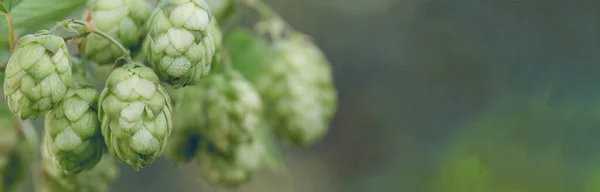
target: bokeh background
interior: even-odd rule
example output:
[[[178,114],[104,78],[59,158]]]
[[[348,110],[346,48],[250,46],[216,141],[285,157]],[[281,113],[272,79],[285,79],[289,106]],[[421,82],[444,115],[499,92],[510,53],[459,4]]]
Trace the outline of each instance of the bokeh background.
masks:
[[[266,0],[295,28],[312,36],[328,57],[333,66],[336,86],[339,92],[339,108],[327,138],[310,148],[302,149],[279,145],[287,168],[279,170],[263,170],[250,184],[234,190],[211,187],[203,181],[195,164],[173,167],[162,158],[137,172],[122,163],[120,180],[111,187],[113,191],[166,191],[189,192],[201,191],[278,192],[475,192],[585,192],[600,191],[600,73],[600,1],[580,0],[564,1],[550,0]]]

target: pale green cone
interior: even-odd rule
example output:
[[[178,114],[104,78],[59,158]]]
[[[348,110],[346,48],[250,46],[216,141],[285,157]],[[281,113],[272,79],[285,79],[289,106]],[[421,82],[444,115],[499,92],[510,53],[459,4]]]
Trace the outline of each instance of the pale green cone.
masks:
[[[140,62],[133,64],[127,64],[114,70],[110,75],[107,80],[106,86],[100,96],[98,107],[98,114],[101,124],[101,129],[108,149],[122,161],[130,165],[137,170],[152,162],[163,152],[172,128],[170,98],[166,91],[159,83],[159,79],[151,69],[142,65]]]
[[[101,134],[97,111],[97,104],[99,93],[96,89],[86,82],[86,79],[82,77],[76,82],[81,84],[77,84],[72,88],[68,92],[64,99],[53,109],[47,113],[45,120],[45,126],[47,145],[50,155],[54,163],[67,174],[77,173],[92,168],[101,158],[105,149],[104,141]]]
[[[0,110],[0,146],[3,146],[0,150],[0,191],[7,192],[20,191],[23,185],[23,182],[28,174],[31,166],[36,157],[37,145],[35,130],[30,122],[22,122],[11,113],[7,106],[2,106]]]
[[[173,89],[170,91],[173,102],[173,130],[169,140],[165,154],[170,161],[177,164],[186,163],[195,158],[201,138],[200,128],[204,121],[202,114],[203,101],[201,95],[202,91],[201,87],[195,86],[189,86],[179,89]]]
[[[218,185],[230,187],[237,187],[250,181],[251,181],[253,175],[260,167],[264,153],[264,149],[257,140],[256,141],[237,146],[233,152],[229,155],[222,154],[214,151],[208,145],[204,144],[202,146],[199,153],[198,163],[199,163],[204,176],[205,180],[214,185]]]
[[[69,58],[69,52],[62,37],[44,34],[44,31],[37,32],[39,33],[27,35],[20,39],[12,55],[9,60],[5,71],[6,77],[4,84],[4,94],[11,110],[21,119],[34,119],[42,115],[60,102],[67,93],[67,89],[71,82],[71,64]]]
[[[97,29],[105,32],[118,41],[126,48],[131,49],[139,47],[146,32],[145,25],[151,14],[152,9],[149,3],[145,0],[93,0],[89,3],[92,13],[92,25]],[[115,60],[123,55],[120,49],[108,40],[96,34],[89,34],[86,41],[83,53],[85,57],[94,62],[101,65],[105,64],[110,65],[114,64]],[[83,13],[84,19],[89,15],[89,9]]]
[[[233,70],[223,74],[213,74],[207,77],[206,81],[203,83],[204,87],[202,97],[204,101],[204,105],[202,109],[202,114],[205,121],[202,127],[202,135],[219,150],[228,153],[235,149],[238,145],[251,142],[253,133],[257,130],[260,125],[260,120],[262,113],[262,104],[260,96],[253,86],[239,73]]]
[[[258,88],[267,108],[266,112],[267,118],[275,132],[282,139],[292,144],[303,146],[308,146],[321,139],[327,133],[330,122],[336,110],[337,102],[337,93],[334,87],[330,65],[320,49],[302,35],[296,35],[288,39],[275,42],[273,53],[266,60],[258,79]]]
[[[161,80],[177,88],[189,85],[197,84],[199,80],[210,72],[212,63],[212,59],[216,52],[220,49],[221,43],[221,33],[217,23],[204,0],[167,0],[162,2],[154,11],[149,22],[149,32],[147,38],[149,42],[147,53],[149,65],[154,69]]]

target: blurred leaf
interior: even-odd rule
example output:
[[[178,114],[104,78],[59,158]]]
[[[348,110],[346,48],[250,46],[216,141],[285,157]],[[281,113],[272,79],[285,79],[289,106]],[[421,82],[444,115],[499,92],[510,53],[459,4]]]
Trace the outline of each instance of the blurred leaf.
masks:
[[[0,5],[0,12],[4,13],[8,13],[9,11],[7,7],[5,6],[7,5],[1,4]]]
[[[225,45],[227,48],[235,69],[236,68],[239,71],[252,83],[256,83],[256,78],[259,73],[262,60],[269,49],[269,46],[266,40],[255,34],[251,30],[245,29],[240,27],[232,30],[225,38]]]
[[[78,8],[86,4],[87,0],[28,0],[18,1],[12,0],[12,9],[10,12],[15,29],[20,29],[18,31],[22,31],[25,33],[32,33],[48,25],[66,18],[69,15]],[[0,40],[4,42],[8,34],[7,32],[8,28],[7,22],[0,22]],[[15,6],[15,2],[20,2],[19,4]]]
[[[264,145],[265,153],[264,161],[270,168],[275,169],[280,169],[283,165],[283,158],[276,144],[274,135],[272,133],[270,128],[266,122],[267,121],[263,121],[262,125],[259,127],[258,132],[258,136],[263,144]]]
[[[4,10],[3,12],[6,13],[11,12],[12,9],[21,3],[22,0],[0,0],[1,4],[0,4]]]

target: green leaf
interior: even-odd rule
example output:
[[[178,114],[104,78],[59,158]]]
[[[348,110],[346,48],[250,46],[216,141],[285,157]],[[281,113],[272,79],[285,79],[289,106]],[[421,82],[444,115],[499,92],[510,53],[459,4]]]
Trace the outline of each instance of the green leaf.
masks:
[[[1,8],[4,9],[3,13],[7,13],[11,12],[12,8],[13,8],[20,4],[22,0],[0,0],[0,6],[4,6]]]
[[[260,70],[261,64],[265,54],[269,51],[269,45],[267,41],[254,33],[250,30],[245,29],[240,27],[232,30],[225,38],[225,45],[228,51],[230,56],[233,63],[234,68],[244,75],[250,82],[255,83]]]
[[[2,3],[1,5],[0,3],[0,12],[4,13],[8,13],[9,11],[6,6]]]

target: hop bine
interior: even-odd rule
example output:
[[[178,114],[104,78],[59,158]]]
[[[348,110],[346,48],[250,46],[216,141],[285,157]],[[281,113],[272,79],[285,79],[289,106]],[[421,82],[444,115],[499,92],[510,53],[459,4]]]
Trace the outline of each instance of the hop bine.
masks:
[[[99,94],[94,87],[91,86],[83,74],[75,74],[73,79],[77,80],[73,88],[70,89],[65,97],[55,108],[48,112],[45,119],[46,141],[46,145],[49,155],[58,168],[62,169],[66,174],[77,173],[89,169],[96,165],[102,156],[105,149],[104,141],[101,134],[100,125],[97,114],[97,103]]]
[[[146,32],[145,25],[147,20],[150,16],[152,10],[149,4],[144,0],[96,0],[90,2],[91,14],[89,11],[84,13],[84,18],[91,15],[91,23],[96,28],[107,33],[122,44],[125,48],[134,49],[139,47]],[[121,50],[116,46],[106,39],[96,34],[89,34],[86,39],[83,55],[98,64],[108,64],[112,65],[116,59],[123,55]]]
[[[49,35],[48,31],[39,31],[38,33],[27,35],[20,39],[12,55],[9,60],[5,71],[6,77],[4,84],[4,93],[10,109],[21,119],[34,119],[51,109],[59,102],[63,99],[71,82],[71,64],[69,58],[69,52],[62,37]]]
[[[213,60],[221,45],[221,36],[219,27],[208,6],[204,0],[165,0],[155,10],[150,19],[148,37],[148,44],[146,52],[150,66],[154,69],[161,80],[177,88],[189,85],[197,84],[200,79],[209,73]]]
[[[310,145],[323,137],[328,129],[330,121],[336,111],[337,93],[333,85],[330,65],[321,51],[303,35],[295,34],[287,39],[283,39],[274,43],[274,50],[262,69],[258,79],[258,88],[266,107],[266,116],[275,132],[278,136],[292,144],[303,146]]]
[[[106,85],[100,96],[98,107],[98,114],[101,125],[102,134],[108,149],[122,161],[130,165],[136,170],[152,162],[163,152],[172,128],[170,98],[165,89],[159,84],[159,80],[155,73],[149,68],[141,65],[141,63],[132,63],[116,69],[109,75]]]

